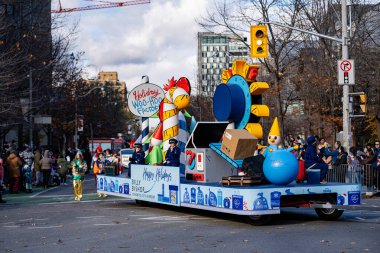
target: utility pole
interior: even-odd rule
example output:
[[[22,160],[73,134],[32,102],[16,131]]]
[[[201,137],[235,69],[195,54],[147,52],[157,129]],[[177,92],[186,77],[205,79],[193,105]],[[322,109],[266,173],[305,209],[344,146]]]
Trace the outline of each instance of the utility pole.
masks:
[[[343,109],[343,146],[347,148],[348,148],[352,145],[352,141],[350,121],[349,114],[349,85],[344,83],[343,88],[343,95],[342,99]],[[348,45],[349,41],[347,25],[347,0],[342,0],[341,4],[342,20],[342,60],[348,59],[349,55],[348,50]]]
[[[78,150],[78,98],[76,94],[75,99],[75,135],[74,139],[75,145],[75,150]]]
[[[31,151],[33,152],[33,115],[32,111],[33,101],[32,102],[33,96],[32,97],[33,90],[32,92],[33,86],[33,80],[32,73],[32,69],[30,66],[29,71],[29,143]]]

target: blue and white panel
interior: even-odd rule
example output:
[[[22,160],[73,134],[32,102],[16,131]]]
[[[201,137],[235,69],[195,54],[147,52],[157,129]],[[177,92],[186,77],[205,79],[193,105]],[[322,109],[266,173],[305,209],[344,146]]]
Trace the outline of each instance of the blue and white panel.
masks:
[[[338,205],[360,205],[360,185],[352,185],[312,186],[306,186],[278,187],[257,187],[253,188],[243,187],[221,187],[198,184],[181,184],[181,206],[185,206],[200,209],[204,209],[222,212],[239,214],[244,215],[275,214],[280,212],[280,199],[282,195],[333,193],[337,192],[338,196],[337,201]]]
[[[131,191],[131,178],[117,177],[101,175],[98,175],[97,180],[97,192],[100,193],[105,193],[109,195],[112,195],[124,197],[131,197],[130,193]]]
[[[165,204],[174,205],[178,206],[180,202],[180,178],[179,167],[158,166],[142,165],[131,165],[131,195],[134,199]]]

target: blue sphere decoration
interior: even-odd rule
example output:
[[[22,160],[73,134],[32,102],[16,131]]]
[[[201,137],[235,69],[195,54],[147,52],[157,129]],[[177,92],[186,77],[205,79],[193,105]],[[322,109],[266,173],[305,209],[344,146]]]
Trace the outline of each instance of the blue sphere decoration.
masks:
[[[294,155],[288,151],[284,150],[274,150],[273,152],[266,156],[265,161],[264,159],[263,169],[265,177],[272,183],[278,185],[286,185],[290,183],[295,180],[299,170],[298,162]]]

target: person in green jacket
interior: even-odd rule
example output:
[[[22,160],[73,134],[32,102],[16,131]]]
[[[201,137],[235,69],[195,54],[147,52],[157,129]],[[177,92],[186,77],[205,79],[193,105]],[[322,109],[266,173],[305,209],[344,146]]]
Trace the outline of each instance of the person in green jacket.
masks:
[[[87,170],[87,165],[85,161],[84,162],[82,154],[81,152],[77,152],[75,156],[75,157],[71,163],[72,168],[73,182],[74,193],[75,199],[76,201],[80,201],[83,195],[83,185],[84,175]]]

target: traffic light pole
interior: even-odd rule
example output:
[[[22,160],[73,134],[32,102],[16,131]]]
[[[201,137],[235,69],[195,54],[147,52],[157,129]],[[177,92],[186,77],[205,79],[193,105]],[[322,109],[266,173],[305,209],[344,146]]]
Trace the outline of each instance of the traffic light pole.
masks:
[[[343,146],[347,148],[347,149],[352,146],[352,136],[350,132],[351,126],[349,107],[349,85],[344,83],[343,88],[343,99],[342,97],[343,111]],[[348,50],[348,44],[349,38],[347,26],[348,25],[347,20],[347,0],[342,0],[341,4],[342,20],[342,60],[347,59],[348,59],[349,55]]]
[[[319,37],[327,39],[338,42],[338,43],[342,44],[342,60],[348,59],[349,54],[348,49],[349,38],[347,26],[348,26],[347,13],[347,0],[341,0],[342,24],[342,39],[339,38],[317,33],[286,25],[276,22],[266,21],[261,23],[275,25],[287,28],[309,34]],[[344,83],[343,88],[343,95],[342,99],[343,109],[343,143],[342,143],[345,148],[349,148],[352,144],[352,137],[350,133],[351,126],[350,122],[349,101],[349,85]]]

